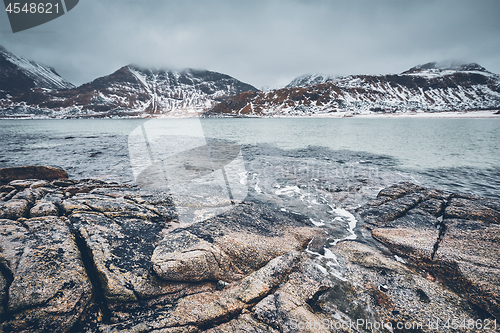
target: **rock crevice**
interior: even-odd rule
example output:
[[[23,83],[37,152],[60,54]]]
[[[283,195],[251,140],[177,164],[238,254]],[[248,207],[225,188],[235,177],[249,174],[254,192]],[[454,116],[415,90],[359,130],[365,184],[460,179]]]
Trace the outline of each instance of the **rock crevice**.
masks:
[[[366,217],[366,222],[374,226],[372,233],[373,237],[385,245],[396,254],[410,260],[412,265],[427,272],[434,279],[438,279],[456,292],[465,296],[469,301],[488,312],[496,318],[500,318],[500,274],[500,267],[496,259],[500,254],[498,244],[500,240],[500,206],[498,201],[469,195],[448,193],[423,188],[407,183],[400,183],[381,191],[376,200],[359,209],[359,215]],[[401,214],[401,200],[411,195],[423,197],[418,204],[411,207]]]
[[[78,230],[71,230],[75,238],[75,242],[81,254],[82,261],[87,275],[89,279],[92,286],[92,297],[97,306],[98,310],[102,315],[102,323],[109,323],[111,316],[111,312],[108,307],[106,299],[104,296],[105,295],[104,290],[97,268],[91,255],[91,251],[87,246],[83,237]]]

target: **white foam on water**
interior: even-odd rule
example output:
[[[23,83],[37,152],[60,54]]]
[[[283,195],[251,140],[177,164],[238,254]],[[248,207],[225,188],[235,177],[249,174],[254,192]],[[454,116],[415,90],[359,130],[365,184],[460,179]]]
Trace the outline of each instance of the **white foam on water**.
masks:
[[[242,172],[238,174],[240,178],[240,184],[244,185],[246,186],[248,182],[247,175],[249,174],[246,172]]]
[[[254,175],[254,179],[256,179],[257,180],[255,186],[254,185],[254,190],[258,193],[263,193],[262,189],[260,188],[258,184],[259,184],[260,180]]]
[[[294,194],[292,193],[296,193],[300,194],[300,189],[296,186],[287,186],[287,187],[275,191],[275,194],[278,195],[287,195],[289,196]]]
[[[339,242],[345,240],[353,240],[357,238],[355,234],[354,230],[357,224],[357,221],[353,214],[344,209],[340,208],[334,208],[330,206],[332,208],[332,212],[335,214],[340,215],[340,217],[343,221],[342,217],[347,219],[348,221],[348,230],[351,234],[341,239],[335,239],[333,243],[330,244],[334,246]],[[338,221],[339,217],[335,217],[334,221]]]
[[[320,226],[324,226],[325,224],[326,223],[314,221],[311,217],[310,219],[311,223],[315,224],[314,225],[319,227]]]

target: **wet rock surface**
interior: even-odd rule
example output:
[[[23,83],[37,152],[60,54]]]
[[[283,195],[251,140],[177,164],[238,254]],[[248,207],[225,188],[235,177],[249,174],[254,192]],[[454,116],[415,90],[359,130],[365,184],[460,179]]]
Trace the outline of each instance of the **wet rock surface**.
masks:
[[[0,188],[0,332],[378,332],[445,332],[446,321],[500,321],[500,268],[498,262],[500,247],[499,203],[495,200],[425,188],[409,183],[399,183],[382,190],[377,197],[357,210],[356,238],[334,242],[326,227],[314,225],[308,217],[284,211],[277,206],[255,200],[241,203],[224,213],[204,221],[187,225],[178,223],[172,199],[168,194],[96,180],[56,180],[23,179],[11,181]],[[459,327],[455,331],[475,331]]]

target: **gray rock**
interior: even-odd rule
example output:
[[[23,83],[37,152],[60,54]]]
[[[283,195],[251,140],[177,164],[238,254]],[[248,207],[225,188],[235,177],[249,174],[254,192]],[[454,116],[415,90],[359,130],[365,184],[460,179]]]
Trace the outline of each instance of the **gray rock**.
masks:
[[[103,213],[106,216],[110,218],[120,217],[131,218],[138,218],[148,220],[152,220],[160,218],[157,214],[129,200],[93,194],[78,194],[71,199],[85,205],[86,205],[95,211]]]
[[[208,333],[266,333],[276,333],[281,332],[257,320],[249,313],[245,313],[230,321],[217,326],[207,330],[203,332]]]
[[[367,323],[391,323],[395,329],[398,322],[403,324],[408,323],[417,332],[437,332],[429,324],[431,320],[440,321],[440,329],[449,320],[461,321],[476,320],[484,315],[471,306],[469,302],[446,287],[438,283],[423,272],[415,271],[413,267],[396,260],[379,249],[357,242],[342,242],[332,250],[337,259],[339,265],[343,267],[342,279],[337,279],[334,287],[319,296],[317,306],[327,315],[329,326],[350,327],[351,323],[357,324],[358,319],[362,325],[358,329],[365,328]]]
[[[28,201],[16,199],[13,199],[6,202],[0,202],[0,219],[10,219],[15,220],[22,217],[28,217],[29,213],[30,206]]]
[[[7,288],[8,284],[7,279],[2,275],[4,274],[0,273],[0,318],[2,318],[4,313],[6,310],[4,308],[5,300],[6,302],[8,296],[7,293]]]
[[[406,215],[387,224],[382,228],[375,228],[372,232],[373,237],[388,246],[400,256],[407,256],[416,261],[427,260],[432,260],[438,244],[440,231],[437,227],[439,221],[433,216],[423,211],[415,209],[415,211],[410,211]]]
[[[455,290],[465,295],[473,303],[478,305],[496,317],[500,319],[500,265],[498,261],[500,257],[500,226],[496,224],[491,224],[467,220],[452,220],[445,220],[447,230],[439,244],[435,260],[450,263],[448,267],[444,265],[438,270],[444,282],[451,286]]]
[[[72,235],[67,226],[66,218],[50,217],[25,219],[20,222],[2,220],[0,226],[0,241],[2,248],[0,260],[14,277],[8,288],[8,299],[7,320],[1,324],[0,328],[4,331],[12,331],[20,332],[37,330],[42,331],[65,332],[71,328],[83,312],[90,300],[91,292],[91,284],[86,274],[79,250]]]
[[[149,331],[171,329],[184,329],[194,326],[204,326],[225,321],[232,316],[252,306],[255,302],[268,294],[282,282],[295,266],[300,256],[296,251],[273,259],[261,269],[236,282],[230,284],[220,291],[205,292],[189,295],[180,299],[173,306],[151,311],[147,315],[139,316],[134,316],[128,321],[112,325],[100,325],[101,330],[112,332],[126,332]]]
[[[47,200],[39,200],[30,210],[29,216],[34,217],[51,216],[57,216],[59,215],[59,211],[57,206],[52,202]]]
[[[443,192],[416,187],[403,183],[392,187],[389,193],[394,193],[393,198],[378,205],[372,204],[360,208],[360,215],[365,217],[369,223],[380,227],[372,230],[373,237],[380,241],[396,254],[409,260],[411,264],[428,272],[430,278],[444,283],[451,289],[488,313],[495,318],[500,319],[500,290],[498,289],[500,272],[500,265],[496,259],[500,254],[498,244],[500,237],[498,224],[500,220],[500,201],[465,195],[446,194]],[[417,195],[423,199],[417,205],[408,205],[403,211],[401,201],[414,202]]]
[[[300,266],[297,271],[291,274],[287,282],[281,286],[273,294],[269,295],[256,305],[254,312],[256,318],[270,326],[282,332],[331,332],[329,325],[324,325],[327,318],[324,314],[316,313],[310,306],[308,302],[321,292],[333,287],[333,282],[327,278],[317,266],[309,261],[304,261]]]
[[[70,226],[77,236],[82,239],[99,275],[100,282],[103,286],[105,298],[111,302],[120,302],[137,301],[136,294],[140,295],[148,289],[150,270],[152,265],[150,259],[156,244],[160,239],[162,231],[166,226],[162,221],[154,222],[143,219],[134,219],[120,218],[110,219],[102,213],[88,212],[70,214]]]

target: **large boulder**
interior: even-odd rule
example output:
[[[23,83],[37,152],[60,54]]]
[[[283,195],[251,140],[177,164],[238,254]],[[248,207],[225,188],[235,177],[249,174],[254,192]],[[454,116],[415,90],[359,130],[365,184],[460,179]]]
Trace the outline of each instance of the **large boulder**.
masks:
[[[238,280],[243,276],[258,269],[274,258],[296,250],[303,250],[312,239],[321,235],[319,229],[309,227],[300,222],[285,215],[254,204],[244,204],[234,208],[231,212],[215,217],[204,222],[168,233],[158,245],[155,250],[152,257],[153,268],[157,274],[165,280],[178,281],[189,281],[220,280],[228,282]]]
[[[43,166],[24,166],[20,167],[16,167],[4,168],[0,169],[0,184],[6,184],[14,180],[34,179],[43,180],[54,180],[64,178],[68,178],[68,174],[65,170],[53,167]]]

